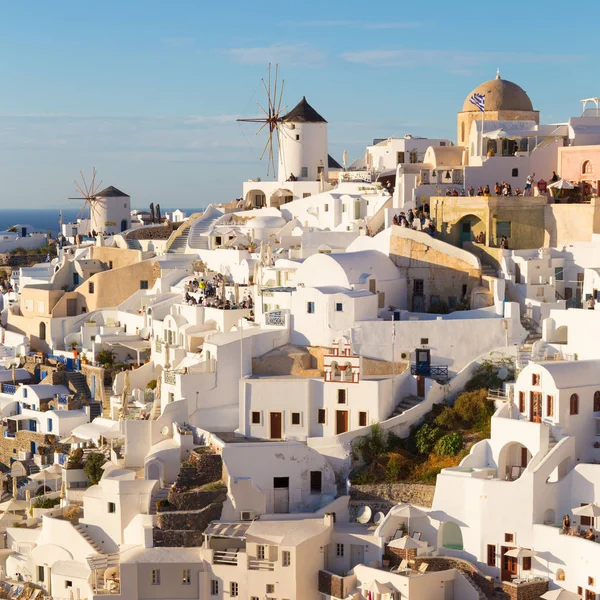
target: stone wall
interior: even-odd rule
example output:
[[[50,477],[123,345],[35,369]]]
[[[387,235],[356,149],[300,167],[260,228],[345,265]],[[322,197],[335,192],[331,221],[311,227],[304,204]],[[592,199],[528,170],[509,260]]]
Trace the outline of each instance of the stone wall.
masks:
[[[384,483],[380,484],[358,485],[350,486],[350,507],[351,515],[356,514],[361,507],[368,505],[374,512],[387,512],[394,506],[400,503],[409,503],[419,506],[428,507],[432,507],[435,490],[435,485],[414,484],[406,483],[397,483],[389,484]]]
[[[207,448],[196,448],[190,452],[188,461],[196,467],[200,477],[198,485],[219,481],[223,478],[223,467],[221,455],[213,452]]]
[[[548,581],[537,581],[518,585],[510,582],[503,582],[502,590],[506,599],[510,598],[510,600],[539,600],[544,593],[548,590]]]
[[[158,225],[151,227],[137,228],[126,234],[126,239],[137,240],[165,240],[169,238],[172,232],[177,226],[164,225]]]
[[[0,253],[0,264],[3,265],[12,267],[19,266],[19,267],[32,266],[38,263],[46,261],[46,254],[22,254]]]
[[[154,529],[153,533],[154,547],[198,547],[202,545],[203,541],[203,531],[171,530],[164,531],[159,529]]]
[[[16,432],[15,437],[0,437],[0,461],[9,467],[11,459],[18,459],[19,451],[31,452],[31,441],[36,442],[37,446],[45,447],[48,453],[48,457],[53,445],[47,443],[50,439],[54,439],[54,436],[50,437],[41,433],[24,430]]]
[[[164,531],[169,530],[204,531],[211,521],[219,519],[222,511],[222,506],[227,494],[223,493],[215,496],[215,501],[197,510],[171,511],[162,511],[157,513],[157,527]]]
[[[182,511],[197,510],[219,501],[224,502],[227,489],[225,485],[217,490],[207,491],[200,489],[191,490],[178,493],[171,489],[168,496],[169,506],[169,511]],[[162,512],[163,508],[158,511]]]

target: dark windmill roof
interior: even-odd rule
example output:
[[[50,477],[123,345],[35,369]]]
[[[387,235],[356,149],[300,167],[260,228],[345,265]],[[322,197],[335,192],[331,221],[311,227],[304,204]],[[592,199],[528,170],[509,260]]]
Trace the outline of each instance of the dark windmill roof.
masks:
[[[328,168],[331,169],[343,169],[343,168],[332,156],[328,154]]]
[[[130,197],[129,195],[121,191],[113,186],[110,186],[96,194],[96,197]]]
[[[308,123],[315,123],[319,122],[324,123],[328,123],[313,107],[309,105],[305,97],[303,97],[301,101],[289,112],[281,120],[285,122]]]

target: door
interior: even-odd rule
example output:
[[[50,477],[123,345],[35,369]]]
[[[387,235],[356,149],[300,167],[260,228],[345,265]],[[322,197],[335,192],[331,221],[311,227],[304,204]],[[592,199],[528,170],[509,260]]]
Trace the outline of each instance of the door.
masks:
[[[289,477],[274,477],[274,513],[289,513]]]
[[[530,399],[530,422],[541,423],[542,419],[542,394],[539,392],[531,392]]]
[[[515,282],[516,284],[520,284],[521,282],[521,271],[520,266],[521,265],[517,264],[515,266]]]
[[[584,273],[577,273],[577,283],[576,292],[577,306],[581,306],[583,294],[584,277]]]
[[[21,237],[26,237],[27,231],[25,227],[22,227],[21,230]]]
[[[123,219],[121,222],[121,232],[126,231],[127,227],[127,220]]]
[[[425,299],[424,295],[413,295],[413,312],[416,312],[421,313],[425,312]]]
[[[465,221],[461,223],[460,234],[460,246],[462,247],[465,242],[470,242],[472,238],[471,223],[470,221]]]
[[[528,463],[528,451],[526,447],[522,447],[524,448],[521,448],[521,466],[522,468],[526,468]]]
[[[454,600],[454,582],[452,581],[445,581],[444,584],[444,600]]]
[[[425,397],[425,378],[422,376],[417,376],[417,395],[420,399]]]
[[[32,455],[36,455],[37,453],[37,442],[31,441],[30,444],[30,451]]]
[[[342,410],[338,410],[336,413],[336,434],[340,434],[344,433],[348,431],[348,421],[349,423],[348,415],[348,411]]]
[[[516,558],[508,556],[506,556],[506,552],[513,549],[512,547],[501,546],[501,577],[502,581],[510,581],[513,576],[517,576],[518,563]]]
[[[350,567],[351,569],[358,565],[364,564],[364,545],[360,544],[351,544],[351,562]]]
[[[68,316],[76,316],[77,314],[77,300],[75,299],[67,299],[66,303],[67,315]]]
[[[270,412],[270,439],[282,439],[282,412]]]

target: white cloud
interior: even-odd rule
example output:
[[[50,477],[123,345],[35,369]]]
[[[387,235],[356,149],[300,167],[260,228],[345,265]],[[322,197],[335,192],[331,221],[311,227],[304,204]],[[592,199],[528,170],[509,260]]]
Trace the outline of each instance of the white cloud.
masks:
[[[310,47],[304,43],[296,44],[275,44],[263,47],[248,47],[221,49],[216,51],[228,56],[237,63],[252,65],[264,65],[268,63],[277,63],[288,66],[319,66],[324,62],[325,55],[322,51]]]

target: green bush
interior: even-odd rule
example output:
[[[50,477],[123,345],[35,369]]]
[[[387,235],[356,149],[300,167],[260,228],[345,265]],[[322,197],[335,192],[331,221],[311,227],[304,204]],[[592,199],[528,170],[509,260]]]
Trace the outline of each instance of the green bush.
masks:
[[[159,508],[165,508],[169,506],[170,506],[169,500],[165,498],[161,499],[156,502],[156,507]]]
[[[415,437],[415,444],[417,451],[421,454],[427,454],[431,452],[436,442],[442,435],[442,430],[438,427],[425,422],[417,431]]]
[[[106,461],[105,455],[96,452],[92,452],[87,455],[87,458],[83,470],[92,485],[96,485],[100,480],[103,474],[103,470],[102,467]]]
[[[455,456],[462,450],[464,442],[462,436],[457,433],[449,433],[438,440],[435,446],[435,453],[444,456]]]
[[[489,425],[490,418],[494,411],[494,407],[493,402],[487,400],[487,390],[479,389],[481,390],[465,392],[460,395],[455,402],[454,409],[456,413],[465,424],[477,430],[481,430]]]
[[[437,426],[447,430],[452,430],[457,428],[460,424],[460,419],[458,415],[454,409],[450,406],[446,406],[443,410],[434,420],[434,424]]]
[[[386,441],[380,423],[376,423],[371,426],[371,433],[358,439],[353,447],[355,452],[367,464],[385,452],[387,448]]]
[[[71,451],[68,457],[68,462],[72,464],[78,464],[82,461],[83,457],[83,449],[81,448],[76,448],[72,450]]]
[[[157,381],[158,380],[155,379],[151,380],[147,383],[146,388],[147,389],[153,390],[156,389],[157,385]]]
[[[60,498],[48,498],[40,497],[35,500],[32,506],[34,508],[38,508],[47,509],[52,508],[60,504]]]
[[[112,366],[114,362],[115,356],[114,352],[109,350],[103,349],[98,353],[98,362],[102,364],[104,368],[108,368]]]
[[[506,357],[502,357],[497,359],[488,359],[483,361],[474,372],[471,378],[467,383],[465,387],[465,391],[475,391],[481,389],[496,389],[502,387],[503,381],[507,380],[513,380],[515,375],[515,362],[511,359]],[[503,368],[507,369],[507,377],[503,380],[498,377],[498,373]]]

